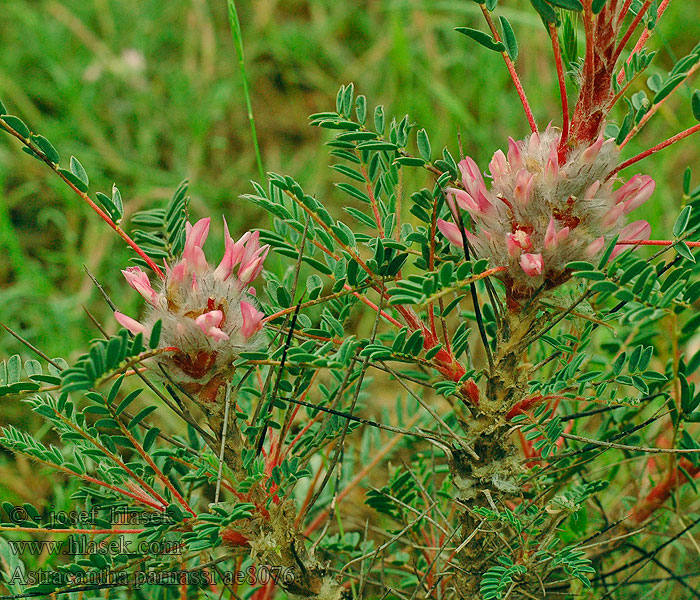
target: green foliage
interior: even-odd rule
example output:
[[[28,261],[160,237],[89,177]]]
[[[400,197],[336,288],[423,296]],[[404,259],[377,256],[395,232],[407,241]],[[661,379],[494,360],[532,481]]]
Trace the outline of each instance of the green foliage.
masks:
[[[503,33],[503,42],[508,54],[513,61],[517,60],[518,56],[518,45],[516,37],[512,27],[510,23],[506,17],[502,16],[499,17]]]
[[[181,254],[184,248],[185,236],[185,227],[188,217],[188,183],[186,179],[178,187],[165,209],[150,209],[136,213],[132,219],[132,224],[138,227],[134,232],[134,239],[153,260],[160,261],[164,258],[173,261]],[[112,203],[116,206],[121,204],[121,196],[115,187],[116,195],[113,193]],[[134,261],[143,266],[149,266],[141,259],[135,257]]]
[[[496,40],[492,37],[484,32],[466,27],[459,27],[454,30],[463,34],[472,39],[487,49],[499,52],[503,52],[506,50],[506,46],[501,42]]]
[[[515,587],[516,583],[518,577],[523,575],[527,572],[525,566],[513,564],[510,560],[505,557],[499,557],[504,564],[491,567],[483,576],[480,585],[480,592],[485,600],[498,600],[503,599],[509,588]]]
[[[127,331],[123,328],[116,336],[112,336],[107,340],[97,340],[91,346],[89,352],[79,357],[75,365],[61,372],[61,387],[65,392],[85,390],[96,387],[117,373],[123,370],[128,360],[138,358],[145,348],[142,334],[138,334],[131,340]]]

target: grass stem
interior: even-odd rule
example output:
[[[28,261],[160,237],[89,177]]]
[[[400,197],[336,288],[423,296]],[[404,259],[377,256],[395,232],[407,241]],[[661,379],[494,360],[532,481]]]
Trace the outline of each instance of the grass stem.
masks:
[[[228,0],[228,10],[230,25],[240,69],[241,77],[253,144],[259,176],[261,182],[265,182],[265,172],[263,166],[252,107],[249,84],[245,64],[242,35],[238,14],[234,0]]]

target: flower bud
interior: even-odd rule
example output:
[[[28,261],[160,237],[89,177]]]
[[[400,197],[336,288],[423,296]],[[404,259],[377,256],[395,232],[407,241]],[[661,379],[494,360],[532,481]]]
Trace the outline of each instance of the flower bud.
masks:
[[[550,250],[555,248],[568,237],[570,231],[570,227],[564,227],[557,233],[553,217],[550,220],[545,236],[544,244],[546,249]]]
[[[506,175],[508,168],[508,164],[505,155],[500,149],[495,152],[491,161],[489,164],[489,169],[494,181],[498,181]]]
[[[515,141],[511,136],[508,139],[509,150],[508,148],[508,162],[512,170],[516,171],[524,167],[524,162],[522,154],[519,143]]]
[[[624,204],[624,213],[627,214],[644,203],[652,194],[655,188],[655,182],[649,175],[634,175],[630,180],[617,190],[614,195],[616,202]]]
[[[646,220],[638,220],[627,225],[621,230],[618,239],[623,240],[648,240],[651,234],[651,226]],[[610,258],[611,260],[625,250],[633,246],[626,244],[617,244],[613,250]]]
[[[158,296],[157,292],[152,288],[148,275],[137,266],[135,266],[121,271],[130,286],[136,290],[148,302],[153,305],[157,303]]]
[[[543,258],[541,254],[531,254],[525,253],[521,255],[520,264],[524,272],[530,277],[534,277],[542,274],[544,266]]]

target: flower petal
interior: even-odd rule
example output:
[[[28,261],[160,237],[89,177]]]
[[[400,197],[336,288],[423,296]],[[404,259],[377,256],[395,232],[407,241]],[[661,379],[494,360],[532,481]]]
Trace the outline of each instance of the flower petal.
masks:
[[[594,257],[602,250],[605,245],[605,240],[604,236],[600,236],[600,237],[596,239],[592,242],[590,244],[586,250],[586,254],[590,257]]]
[[[526,253],[521,255],[520,264],[523,270],[528,276],[533,277],[541,275],[544,267],[543,259],[541,254],[530,254]]]
[[[133,266],[121,271],[130,286],[136,290],[148,302],[153,305],[156,305],[158,300],[158,294],[152,287],[148,275],[137,266]]]
[[[506,174],[508,170],[508,165],[505,154],[500,149],[495,152],[489,165],[489,170],[495,182],[503,178]]]
[[[118,323],[135,335],[141,333],[145,335],[147,331],[146,327],[141,323],[130,317],[118,311],[114,311],[114,316]]]
[[[199,272],[207,269],[208,265],[202,247],[208,235],[210,223],[210,218],[207,217],[200,220],[193,226],[188,223],[186,225],[186,239],[183,254],[183,258],[188,262],[188,266]]]
[[[512,137],[508,137],[508,143],[509,147],[507,156],[509,165],[512,171],[516,171],[520,169],[524,166],[524,162],[521,151],[519,142],[516,142]]]
[[[459,230],[458,226],[442,219],[437,219],[437,226],[440,232],[447,238],[449,242],[461,248],[464,247],[463,239]]]
[[[262,321],[265,315],[259,311],[251,304],[245,301],[241,301],[240,304],[242,323],[241,331],[245,339],[248,339],[263,328]]]
[[[620,231],[619,238],[621,240],[648,240],[651,234],[651,226],[647,221],[639,220],[629,224]],[[625,250],[635,246],[627,244],[617,244],[611,254],[610,261]]]

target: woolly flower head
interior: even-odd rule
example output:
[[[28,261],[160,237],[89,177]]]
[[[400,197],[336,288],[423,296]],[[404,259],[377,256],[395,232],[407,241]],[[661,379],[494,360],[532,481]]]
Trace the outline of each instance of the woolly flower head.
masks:
[[[148,338],[154,324],[160,319],[162,325],[159,346],[163,348],[174,348],[173,352],[160,355],[159,360],[179,383],[195,382],[203,384],[227,369],[240,352],[258,347],[264,314],[257,309],[251,282],[260,274],[270,246],[260,246],[258,232],[246,233],[236,242],[231,238],[225,220],[225,253],[217,267],[209,266],[202,248],[209,232],[210,218],[205,218],[192,225],[186,224],[186,239],[182,259],[173,266],[166,265],[167,274],[161,289],[157,291],[152,287],[147,274],[138,267],[130,267],[122,272],[130,286],[140,293],[150,306],[142,322],[137,321],[119,312],[115,312],[116,320],[134,334],[142,333]]]
[[[448,204],[455,215],[455,204],[469,213],[476,228],[475,232],[464,232],[479,258],[489,258],[492,266],[506,266],[500,274],[512,297],[527,298],[538,289],[556,287],[569,278],[566,263],[591,259],[601,252],[609,239],[620,233],[620,238],[645,239],[650,235],[649,223],[637,221],[624,226],[626,215],[647,200],[655,189],[655,182],[647,175],[636,175],[616,190],[611,176],[617,163],[618,152],[613,139],[605,140],[602,135],[591,145],[570,149],[565,160],[560,160],[558,148],[561,136],[557,129],[550,127],[544,132],[516,142],[510,137],[507,155],[497,150],[488,166],[493,183],[489,190],[476,163],[469,156],[459,163],[464,189],[448,188]],[[463,246],[463,239],[457,225],[439,219],[438,228],[454,245]],[[625,246],[617,246],[613,256],[623,250]]]

